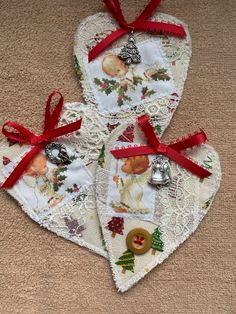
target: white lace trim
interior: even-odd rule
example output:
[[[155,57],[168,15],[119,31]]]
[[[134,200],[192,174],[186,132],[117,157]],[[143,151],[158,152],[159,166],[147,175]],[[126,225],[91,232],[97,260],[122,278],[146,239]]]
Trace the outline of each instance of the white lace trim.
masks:
[[[166,115],[166,120],[170,121],[182,95],[185,80],[186,80],[189,63],[191,56],[191,41],[187,25],[174,17],[161,13],[157,13],[152,20],[170,22],[183,25],[187,34],[186,38],[182,40],[175,37],[164,37],[162,38],[164,49],[173,73],[174,78],[177,88],[176,92],[178,96],[177,99],[172,99],[177,97],[173,94],[171,98],[167,97],[158,100],[145,105],[141,105],[123,112],[115,114],[99,114],[108,120],[117,120],[121,122],[127,122],[127,117],[139,115],[141,112],[146,111],[148,107],[157,106],[156,110],[164,110]],[[89,47],[95,45],[96,41],[93,37],[97,37],[98,41],[117,28],[117,24],[108,13],[98,13],[83,20],[79,26],[75,36],[74,53],[77,58],[79,65],[82,78],[80,79],[83,90],[84,97],[87,102],[94,105],[97,107],[83,63],[83,59],[87,56]],[[143,32],[135,34],[137,42],[141,42],[147,39],[151,39],[154,40],[155,36]],[[112,50],[123,45],[127,39],[125,35],[124,37],[115,42],[111,47]],[[172,63],[177,62],[178,66],[176,70],[173,69]]]
[[[180,167],[172,164],[172,173],[179,178],[174,183],[176,186],[176,193],[180,196],[174,199],[169,193],[169,189],[161,189],[159,195],[157,195],[156,204],[157,208],[159,208],[156,212],[156,218],[154,223],[159,225],[163,232],[164,252],[159,253],[155,259],[145,266],[150,270],[162,262],[195,231],[210,207],[220,185],[221,177],[221,172],[219,159],[218,155],[210,145],[202,145],[201,147],[188,151],[188,155],[194,160],[201,162],[209,153],[214,162],[212,176],[206,179],[202,183],[194,176]],[[122,280],[119,269],[115,264],[118,258],[114,254],[114,248],[111,241],[111,234],[106,227],[107,221],[106,208],[105,210],[108,187],[108,171],[110,163],[111,154],[108,153],[113,146],[114,140],[117,136],[122,128],[118,128],[111,136],[106,144],[106,150],[105,169],[98,167],[96,177],[97,207],[109,256],[111,266],[113,273],[114,280],[119,291],[123,292],[127,290],[148,273],[142,269],[135,274],[128,276]],[[143,226],[141,220],[139,226]]]

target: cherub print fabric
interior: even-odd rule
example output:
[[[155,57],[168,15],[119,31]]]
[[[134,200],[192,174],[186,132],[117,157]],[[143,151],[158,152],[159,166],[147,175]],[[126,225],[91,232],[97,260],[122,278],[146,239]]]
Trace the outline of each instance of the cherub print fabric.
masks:
[[[150,101],[170,95],[176,91],[176,89],[171,70],[164,54],[160,38],[153,40],[147,40],[137,45],[142,56],[142,61],[140,64],[128,65],[122,60],[118,56],[120,49],[116,49],[111,52],[105,53],[92,62],[87,64],[86,56],[84,61],[89,81],[95,96],[95,100],[98,105],[100,111],[105,112],[116,113]]]
[[[221,170],[218,155],[210,145],[205,144],[186,151],[185,154],[192,160],[211,172],[210,176],[202,180],[173,161],[169,161],[170,167],[170,184],[159,188],[150,184],[152,169],[152,163],[156,155],[142,155],[117,159],[111,154],[111,150],[128,146],[119,140],[128,128],[133,128],[133,137],[128,147],[136,147],[147,143],[146,138],[135,121],[132,123],[117,127],[105,143],[103,163],[98,164],[96,175],[97,208],[109,257],[114,280],[119,291],[124,292],[130,288],[155,267],[161,263],[183,243],[197,228],[210,207],[219,187],[221,178]]]

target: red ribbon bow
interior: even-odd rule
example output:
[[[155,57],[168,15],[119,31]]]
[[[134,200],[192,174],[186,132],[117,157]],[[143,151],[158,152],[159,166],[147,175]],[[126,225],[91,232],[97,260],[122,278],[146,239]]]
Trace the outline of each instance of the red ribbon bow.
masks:
[[[108,9],[111,13],[113,17],[119,24],[121,28],[117,29],[105,38],[89,51],[88,58],[89,62],[96,58],[99,54],[115,41],[124,35],[130,32],[135,30],[142,31],[152,31],[161,32],[180,37],[185,37],[186,33],[183,27],[184,26],[167,23],[151,21],[147,20],[153,13],[157,6],[160,4],[161,0],[151,0],[147,5],[141,14],[131,23],[127,23],[123,15],[120,5],[119,0],[103,0]]]
[[[64,98],[60,92],[54,91],[49,96],[46,104],[45,113],[44,130],[41,135],[36,135],[27,129],[23,126],[15,122],[10,121],[5,123],[2,128],[2,132],[4,136],[11,140],[23,143],[33,145],[32,149],[27,153],[17,165],[7,179],[0,188],[11,188],[16,182],[20,177],[24,171],[31,160],[45,147],[47,143],[61,136],[75,131],[81,128],[82,118],[76,122],[57,128],[56,127],[59,121],[62,109],[64,102]],[[52,98],[56,95],[60,95],[60,98],[55,108],[51,114],[51,106]],[[5,127],[10,127],[19,132],[16,133],[7,131]]]
[[[201,131],[197,133],[179,141],[173,144],[168,145],[161,143],[159,139],[156,135],[147,115],[143,115],[137,119],[138,123],[145,135],[150,145],[144,145],[140,146],[117,149],[111,151],[115,158],[124,158],[134,156],[153,154],[161,154],[171,159],[181,166],[202,179],[212,174],[209,171],[193,162],[185,156],[180,153],[180,151],[199,145],[203,144],[207,139],[205,132]]]

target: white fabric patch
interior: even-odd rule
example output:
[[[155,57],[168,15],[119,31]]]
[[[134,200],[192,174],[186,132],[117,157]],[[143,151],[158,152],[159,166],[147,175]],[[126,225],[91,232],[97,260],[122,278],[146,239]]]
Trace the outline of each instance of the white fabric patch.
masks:
[[[67,152],[71,160],[71,164],[59,166],[51,163],[47,158],[43,150],[36,157],[29,168],[25,172],[15,185],[14,187],[23,205],[27,210],[31,210],[38,214],[41,218],[57,208],[61,207],[77,195],[81,193],[93,183],[93,178],[83,163],[75,149],[73,149],[68,143],[62,142],[66,147]],[[24,153],[3,168],[3,173],[7,178],[16,166],[25,154]]]
[[[107,206],[107,214],[111,216],[124,217],[138,218],[152,221],[155,208],[155,199],[156,189],[149,184],[148,184],[151,174],[151,165],[153,156],[148,156],[142,157],[138,156],[135,160],[133,156],[132,161],[134,164],[136,160],[141,158],[141,166],[139,161],[140,173],[134,173],[131,168],[132,167],[130,158],[117,159],[113,157],[111,163],[109,179]],[[123,143],[122,146],[128,146]]]
[[[118,290],[124,292],[137,282],[155,267],[166,259],[195,231],[210,207],[219,187],[221,178],[221,172],[219,159],[217,154],[211,146],[205,144],[187,151],[186,155],[199,164],[205,167],[211,171],[212,175],[202,181],[197,177],[174,162],[170,160],[171,176],[172,180],[169,185],[159,189],[153,189],[155,196],[154,213],[152,221],[148,221],[140,216],[126,217],[127,216],[119,217],[115,212],[112,217],[106,214],[111,209],[106,207],[110,204],[111,194],[111,182],[113,175],[109,172],[114,171],[113,162],[114,158],[110,151],[116,146],[117,140],[124,132],[127,128],[128,124],[116,129],[105,143],[104,160],[103,166],[97,166],[96,179],[97,208],[110,261],[114,279]],[[151,236],[151,247],[148,247],[146,252],[139,255],[127,244],[129,232],[136,232],[141,228]],[[143,143],[143,135],[136,122],[134,125],[134,143]],[[140,160],[136,163],[138,173],[147,162],[140,156]],[[129,169],[134,169],[136,164],[132,164]],[[149,204],[150,200],[148,196],[147,203],[145,199],[145,204]],[[130,186],[126,188],[125,193],[130,190]],[[120,161],[124,166],[125,158]],[[120,165],[117,170],[120,176]]]
[[[116,49],[104,53],[93,61],[88,64],[87,57],[84,58],[84,64],[89,82],[94,94],[99,111],[106,113],[117,113],[126,110],[135,106],[149,102],[172,94],[176,88],[171,71],[163,50],[161,39],[158,38],[154,40],[146,40],[137,44],[142,60],[140,64],[127,66],[118,56],[120,49]]]

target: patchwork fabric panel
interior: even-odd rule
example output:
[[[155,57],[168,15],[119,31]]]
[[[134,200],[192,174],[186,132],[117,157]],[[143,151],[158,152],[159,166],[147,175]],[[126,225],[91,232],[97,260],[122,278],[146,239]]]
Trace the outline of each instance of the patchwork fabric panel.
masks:
[[[64,205],[81,193],[83,193],[87,188],[93,184],[93,177],[83,163],[77,152],[69,144],[62,140],[57,140],[65,146],[71,163],[67,165],[56,165],[50,162],[44,152],[39,153],[28,166],[25,172],[15,185],[14,188],[19,198],[19,202],[28,210],[41,215],[49,214],[52,210],[60,207]],[[5,156],[5,165],[2,170],[3,175],[7,178],[28,150],[24,144],[21,148],[22,152],[18,157],[10,161],[9,157]],[[6,157],[8,161],[6,164]]]
[[[185,152],[191,159],[211,171],[212,175],[202,181],[191,173],[181,167],[174,162],[170,161],[171,184],[161,188],[150,185],[152,162],[154,155],[128,157],[117,161],[109,151],[120,146],[119,138],[130,125],[116,128],[105,144],[104,155],[104,162],[98,166],[96,174],[97,207],[100,220],[115,282],[119,291],[124,292],[137,282],[156,266],[161,263],[189,237],[195,231],[211,205],[220,184],[221,172],[218,155],[211,146],[205,144]],[[133,142],[129,146],[146,143],[143,134],[135,122]],[[146,217],[147,213],[153,214]]]
[[[95,168],[104,137],[110,132],[96,118],[91,115],[86,116],[83,107],[87,108],[86,105],[78,103],[72,103],[73,110],[65,109],[61,121],[61,126],[79,119],[78,118],[83,117],[83,122],[80,130],[71,135],[58,139],[57,142],[64,144],[71,163],[67,165],[56,165],[51,163],[42,150],[29,165],[23,175],[13,188],[7,190],[19,203],[24,211],[34,220],[42,226],[59,235],[81,246],[83,246],[105,257],[107,256],[103,241],[100,225],[96,211],[94,177]],[[28,146],[13,142],[4,139],[0,143],[0,182],[4,182],[6,178],[11,171],[24,154],[29,150]],[[69,104],[65,104],[65,108],[71,107]]]
[[[153,115],[158,114],[158,110],[165,111],[166,120],[170,120],[181,98],[191,56],[191,39],[189,34],[187,25],[174,17],[160,13],[154,15],[153,20],[172,23],[179,25],[183,25],[187,35],[182,39],[172,36],[151,34],[146,32],[135,32],[134,35],[142,59],[140,64],[132,65],[127,66],[118,56],[121,49],[127,41],[128,35],[121,38],[115,42],[94,60],[88,63],[88,52],[90,48],[94,46],[118,27],[116,21],[107,13],[98,13],[83,20],[79,26],[75,36],[74,51],[74,56],[77,75],[81,83],[85,100],[94,106],[97,114],[107,118],[107,120],[115,119],[120,123],[127,123],[126,118],[144,112]],[[160,134],[164,131],[161,125]]]
[[[126,110],[135,106],[149,102],[172,94],[177,92],[174,82],[170,66],[166,59],[160,37],[153,40],[146,40],[138,44],[137,46],[142,57],[141,63],[134,65],[128,65],[118,57],[120,49],[115,49],[108,52],[104,53],[92,62],[88,63],[86,56],[84,59],[84,65],[89,82],[95,97],[95,101],[98,105],[98,110],[104,112],[115,113]]]
[[[112,159],[111,164],[109,182],[107,205],[107,213],[112,216],[123,217],[138,217],[144,219],[148,219],[152,220],[155,206],[155,192],[147,182],[150,178],[151,173],[150,165],[152,157],[144,156],[138,158],[116,159]],[[117,142],[117,145],[128,146],[121,142]]]

